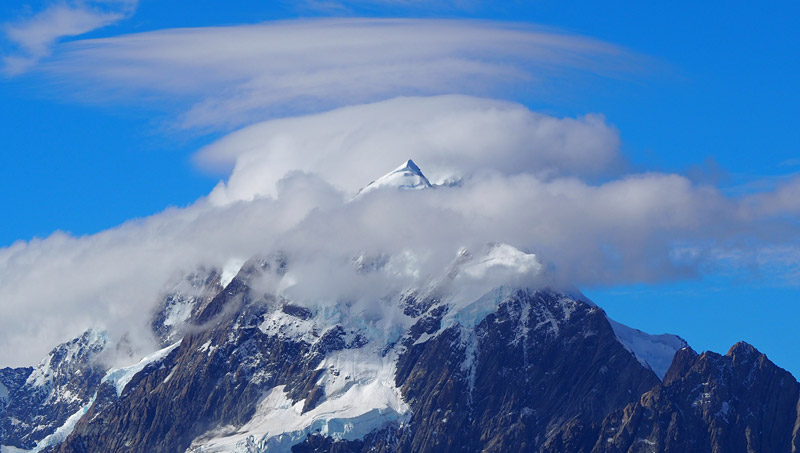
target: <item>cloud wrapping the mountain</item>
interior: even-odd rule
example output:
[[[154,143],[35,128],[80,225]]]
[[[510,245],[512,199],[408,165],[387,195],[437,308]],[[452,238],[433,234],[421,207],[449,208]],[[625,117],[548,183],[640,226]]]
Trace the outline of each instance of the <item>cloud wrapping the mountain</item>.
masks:
[[[188,208],[173,209],[90,236],[75,237],[62,233],[0,249],[0,294],[4,315],[0,322],[0,342],[9,346],[0,355],[0,363],[7,365],[29,364],[59,342],[94,324],[107,327],[117,339],[126,333],[140,351],[152,346],[146,327],[150,312],[165,284],[200,265],[221,267],[225,261],[283,249],[306,283],[304,297],[354,298],[441,275],[463,246],[477,252],[489,242],[504,242],[535,252],[558,281],[587,285],[656,281],[693,276],[709,265],[779,269],[798,248],[797,205],[788,195],[798,185],[795,180],[772,192],[730,198],[711,186],[698,186],[682,175],[655,173],[606,175],[604,181],[592,182],[586,178],[613,168],[619,157],[617,133],[598,119],[558,119],[537,115],[520,106],[477,99],[448,97],[428,99],[403,99],[289,120],[274,120],[278,127],[265,123],[233,135],[208,148],[200,158],[235,159],[231,180]],[[376,190],[352,200],[353,190],[397,166],[396,156],[417,158],[415,151],[423,151],[417,162],[425,172],[426,164],[465,176],[459,185],[416,191]],[[396,263],[414,271],[362,278],[350,273],[353,258],[361,255],[406,257]],[[481,135],[492,119],[501,119],[500,134]],[[580,157],[594,158],[595,172],[572,162]],[[599,148],[586,147],[586,137],[607,138]],[[320,150],[332,130],[339,130],[334,146]],[[240,190],[220,204],[217,195],[234,187]],[[425,131],[427,121],[448,132]],[[377,110],[386,121],[365,121]],[[257,172],[236,171],[248,164]],[[466,145],[469,140],[478,140],[475,150]],[[480,147],[491,151],[481,156]]]

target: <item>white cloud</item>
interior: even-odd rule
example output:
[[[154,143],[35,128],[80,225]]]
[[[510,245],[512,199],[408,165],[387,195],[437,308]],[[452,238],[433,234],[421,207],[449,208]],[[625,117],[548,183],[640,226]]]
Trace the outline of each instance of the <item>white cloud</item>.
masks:
[[[88,1],[57,2],[32,17],[5,24],[2,27],[7,39],[20,50],[17,54],[3,56],[4,70],[8,75],[17,75],[30,69],[41,59],[50,55],[54,44],[61,38],[76,36],[116,23],[126,17],[134,11],[138,0],[86,0]]]
[[[30,364],[55,345],[91,326],[106,327],[116,339],[129,332],[136,347],[147,349],[151,340],[147,333],[148,316],[165,284],[201,265],[221,267],[230,257],[248,257],[260,250],[274,250],[274,240],[288,228],[294,225],[314,206],[335,206],[341,196],[319,180],[301,175],[296,175],[282,184],[288,190],[279,201],[264,199],[247,204],[233,205],[223,210],[210,207],[202,201],[187,209],[171,209],[146,219],[130,221],[118,227],[91,236],[77,237],[58,232],[48,238],[16,243],[0,251],[0,340],[5,347],[0,350],[0,365]]]
[[[483,95],[500,92],[515,84],[531,91],[545,81],[585,72],[611,75],[630,72],[638,64],[633,56],[617,47],[596,40],[522,25],[491,22],[409,19],[322,19],[272,22],[255,25],[166,30],[109,38],[78,41],[64,46],[57,59],[47,67],[52,74],[77,83],[91,91],[109,87],[107,94],[121,92],[181,99],[187,106],[181,125],[185,127],[239,126],[257,119],[290,113],[306,112],[406,95],[465,93]]]
[[[800,177],[796,176],[787,181],[783,181],[772,190],[762,192],[753,194],[747,197],[747,201],[743,207],[743,215],[749,217],[760,217],[766,215],[774,215],[779,213],[783,213],[795,216],[800,215]]]

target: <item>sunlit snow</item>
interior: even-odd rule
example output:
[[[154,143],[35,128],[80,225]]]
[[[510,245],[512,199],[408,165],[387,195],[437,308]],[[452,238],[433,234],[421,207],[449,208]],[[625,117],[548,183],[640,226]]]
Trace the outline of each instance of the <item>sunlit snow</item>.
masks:
[[[109,370],[103,378],[101,382],[110,382],[115,386],[117,395],[120,396],[125,387],[136,374],[144,369],[148,364],[158,362],[162,360],[168,356],[170,352],[180,345],[180,340],[173,344],[155,352],[141,359],[138,363],[122,368],[113,368]]]
[[[609,319],[611,325],[618,339],[637,359],[642,365],[653,370],[660,379],[664,377],[670,366],[677,351],[688,345],[683,339],[675,335],[668,334],[656,335],[651,335]]]
[[[224,288],[232,281],[241,269],[244,264],[247,261],[239,258],[232,258],[227,261],[223,267],[222,272],[220,278],[220,283]]]
[[[410,159],[391,172],[372,182],[358,192],[357,197],[371,191],[378,189],[392,188],[398,190],[423,189],[432,187],[432,185],[422,173],[418,166]]]
[[[367,348],[337,351],[327,357],[319,367],[327,370],[319,382],[325,389],[325,400],[312,410],[302,414],[305,399],[293,404],[284,393],[284,386],[277,386],[270,390],[257,405],[256,413],[248,423],[238,428],[231,427],[215,430],[195,440],[192,450],[200,452],[245,451],[249,443],[259,451],[289,452],[292,446],[303,441],[309,433],[317,433],[337,439],[357,439],[390,422],[404,422],[408,407],[394,383],[396,357],[391,354],[382,358],[379,349]]]

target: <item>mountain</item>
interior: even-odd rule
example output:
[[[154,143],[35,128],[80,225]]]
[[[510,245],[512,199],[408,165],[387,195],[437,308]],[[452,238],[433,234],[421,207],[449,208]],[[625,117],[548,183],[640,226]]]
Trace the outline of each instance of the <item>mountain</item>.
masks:
[[[313,298],[302,297],[304,266],[284,251],[256,255],[245,262],[233,259],[220,269],[202,267],[169,285],[154,310],[150,327],[162,348],[127,366],[110,368],[103,359],[111,347],[104,333],[92,330],[54,349],[36,368],[0,369],[0,444],[3,452],[24,450],[71,452],[120,451],[260,452],[267,451],[326,452],[538,451],[543,452],[796,452],[800,447],[800,383],[749,344],[738,343],[724,356],[710,352],[698,354],[676,335],[651,335],[615,322],[576,289],[556,284],[538,256],[501,242],[475,250],[461,249],[437,274],[413,279],[403,278],[414,257],[360,253],[337,263],[357,280],[399,282],[361,297],[324,298],[324,288]],[[374,190],[431,187],[417,166],[410,161],[366,187]]]
[[[733,346],[724,356],[710,352],[698,354],[690,348],[680,349],[662,384],[644,393],[638,401],[612,413],[605,420],[596,444],[596,451],[695,451],[699,448],[715,452],[796,452],[800,446],[798,404],[800,386],[790,374],[776,366],[749,344],[741,342]]]

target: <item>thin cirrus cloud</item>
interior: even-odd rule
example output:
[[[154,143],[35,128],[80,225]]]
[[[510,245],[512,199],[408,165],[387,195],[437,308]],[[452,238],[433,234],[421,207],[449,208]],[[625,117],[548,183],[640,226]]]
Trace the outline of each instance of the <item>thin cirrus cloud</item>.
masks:
[[[479,21],[408,19],[317,19],[222,27],[175,29],[72,42],[62,46],[59,53],[42,68],[53,76],[92,91],[108,88],[104,95],[143,94],[183,100],[185,108],[179,124],[184,127],[221,128],[240,126],[261,119],[293,113],[305,113],[404,95],[424,95],[458,93],[489,95],[516,84],[532,90],[546,81],[586,72],[614,76],[641,70],[644,62],[617,46],[592,39],[524,25]]]
[[[87,1],[58,2],[30,17],[3,24],[2,31],[9,42],[16,48],[16,52],[3,56],[3,71],[8,75],[18,75],[32,69],[41,59],[51,55],[53,47],[61,38],[78,36],[103,27],[114,24],[127,17],[135,11],[138,0],[89,0]]]

